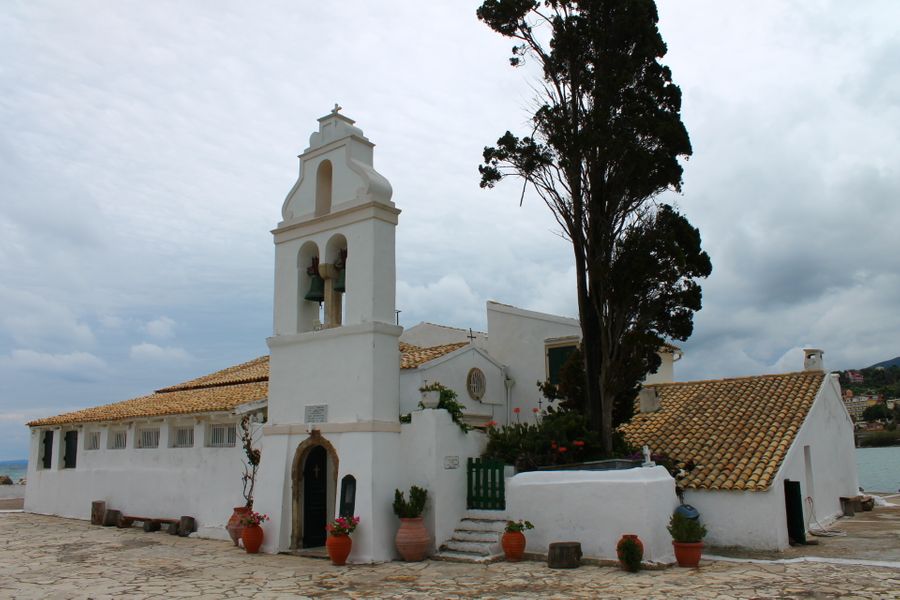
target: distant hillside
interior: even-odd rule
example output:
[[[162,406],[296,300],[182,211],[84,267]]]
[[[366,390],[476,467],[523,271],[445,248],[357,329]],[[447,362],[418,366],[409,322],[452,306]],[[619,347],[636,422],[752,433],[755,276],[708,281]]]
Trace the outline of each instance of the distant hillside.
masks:
[[[869,367],[869,369],[879,368],[888,368],[896,366],[900,368],[900,356],[899,356],[892,359],[880,362]]]

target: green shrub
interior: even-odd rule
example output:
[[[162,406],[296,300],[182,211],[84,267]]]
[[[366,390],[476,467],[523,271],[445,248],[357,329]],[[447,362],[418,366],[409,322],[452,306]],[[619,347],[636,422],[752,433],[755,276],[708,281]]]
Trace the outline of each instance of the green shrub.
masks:
[[[859,447],[879,447],[900,445],[900,431],[877,431],[864,434],[860,436],[859,443]]]
[[[412,486],[409,491],[409,501],[406,500],[403,492],[398,489],[395,490],[395,496],[393,504],[393,509],[396,515],[401,518],[413,518],[420,517],[424,511],[427,498],[427,490],[416,486]]]
[[[688,518],[679,512],[675,512],[672,516],[669,524],[667,528],[674,541],[686,543],[693,543],[702,541],[707,533],[706,528],[697,520]]]
[[[640,570],[643,553],[636,540],[632,538],[625,538],[618,543],[617,548],[617,554],[619,559],[626,570],[630,572],[636,572]]]

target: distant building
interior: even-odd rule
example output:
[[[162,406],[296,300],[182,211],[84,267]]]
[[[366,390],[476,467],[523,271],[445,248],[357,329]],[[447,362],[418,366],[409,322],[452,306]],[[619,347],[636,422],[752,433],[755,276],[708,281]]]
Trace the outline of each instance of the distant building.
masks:
[[[858,371],[854,371],[850,370],[852,371],[847,371],[847,376],[849,383],[854,384],[860,384],[864,383],[864,377],[862,373]]]

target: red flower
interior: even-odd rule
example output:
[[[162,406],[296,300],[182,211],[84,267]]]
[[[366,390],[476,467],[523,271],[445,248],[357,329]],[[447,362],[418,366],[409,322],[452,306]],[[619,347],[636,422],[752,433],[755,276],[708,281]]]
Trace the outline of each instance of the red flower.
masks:
[[[497,422],[493,420],[489,421],[485,424],[485,427],[491,428],[497,426]]]
[[[513,413],[515,414],[519,414],[521,411],[522,410],[518,407],[517,407],[513,409]]]
[[[578,440],[577,440],[573,442],[573,445],[577,447],[582,447],[585,445],[584,441]]]
[[[564,445],[563,447],[560,447],[559,450],[560,453],[563,453],[567,451],[567,449]]]
[[[537,414],[539,411],[540,410],[536,407],[535,406],[532,410],[533,413]]]
[[[551,444],[551,448],[555,449],[557,447],[557,443],[556,441],[552,441]]]

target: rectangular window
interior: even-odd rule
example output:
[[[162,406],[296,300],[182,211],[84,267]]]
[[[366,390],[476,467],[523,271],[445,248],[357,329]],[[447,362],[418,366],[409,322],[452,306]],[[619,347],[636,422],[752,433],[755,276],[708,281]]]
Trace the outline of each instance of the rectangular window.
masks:
[[[194,429],[191,425],[190,427],[176,427],[174,430],[174,436],[173,447],[178,448],[191,448],[194,444]]]
[[[153,428],[149,429],[140,429],[138,438],[139,444],[139,448],[147,449],[150,448],[157,448],[159,444],[160,432],[160,428]]]
[[[52,459],[53,435],[53,431],[44,431],[43,436],[41,452],[41,465],[43,469],[51,469]]]
[[[98,450],[100,446],[100,434],[99,430],[94,432],[88,432],[85,437],[85,450]]]
[[[116,431],[110,431],[109,436],[109,449],[124,449],[126,446],[127,436],[127,432],[124,430],[118,430]]]
[[[76,468],[76,461],[78,441],[78,432],[74,430],[65,432],[64,439],[64,448],[63,467],[67,469],[72,469]]]
[[[236,427],[233,425],[211,425],[209,433],[209,445],[212,447],[233,447],[236,443]]]
[[[562,367],[572,352],[576,349],[576,345],[561,345],[547,348],[547,377],[550,382],[555,385],[559,383],[559,375]]]

